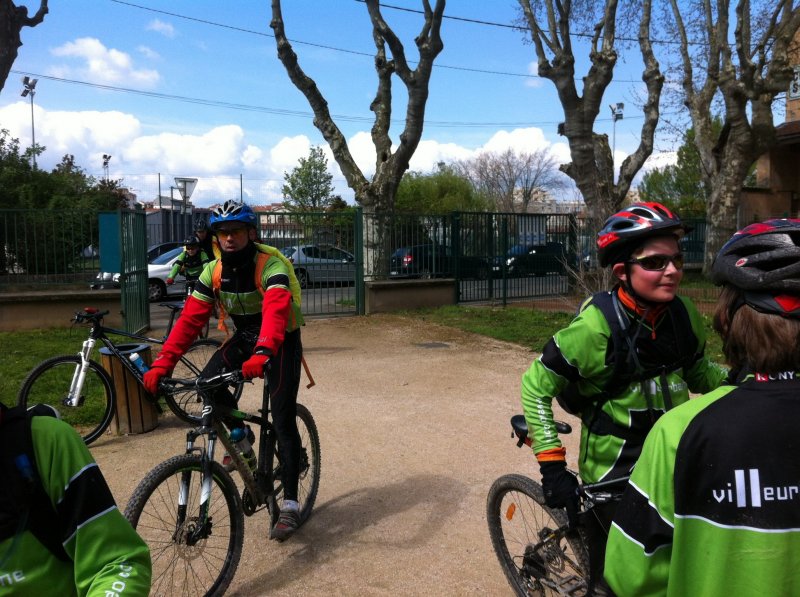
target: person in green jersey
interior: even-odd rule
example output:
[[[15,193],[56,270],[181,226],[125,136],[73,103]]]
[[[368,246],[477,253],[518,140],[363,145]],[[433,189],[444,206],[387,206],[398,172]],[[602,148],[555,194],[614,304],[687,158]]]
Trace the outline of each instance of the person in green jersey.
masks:
[[[575,456],[582,481],[590,483],[626,477],[639,456],[647,431],[666,410],[689,400],[689,391],[704,392],[719,387],[727,373],[704,356],[705,334],[701,317],[690,300],[676,295],[683,273],[683,258],[679,242],[687,229],[678,216],[659,203],[634,203],[609,217],[597,237],[598,256],[601,266],[610,268],[616,283],[611,291],[599,293],[584,303],[573,321],[547,342],[541,354],[523,375],[521,387],[522,404],[534,453],[539,463],[546,505],[552,508],[566,508],[569,515],[578,509],[577,478],[567,469],[566,452],[557,434],[553,414],[553,399],[569,394],[581,400],[581,452]],[[602,570],[607,534],[616,503],[610,502],[595,508],[585,527],[590,559],[589,592],[603,593]]]
[[[166,285],[172,285],[176,276],[180,274],[185,277],[187,288],[187,297],[194,288],[194,284],[202,272],[206,264],[210,261],[210,257],[201,248],[199,239],[194,236],[187,238],[184,242],[185,248],[176,261],[173,266],[166,281]]]
[[[41,596],[140,597],[149,595],[151,579],[151,561],[148,547],[120,512],[101,472],[81,438],[73,428],[54,416],[30,416],[18,407],[11,410],[0,403],[0,460],[3,470],[3,482],[0,486],[0,595]]]
[[[650,432],[615,516],[607,544],[604,577],[618,595],[640,597],[654,595],[720,597],[767,595],[800,595],[800,443],[796,427],[800,417],[800,219],[778,219],[750,225],[736,233],[721,249],[712,265],[712,281],[723,286],[714,317],[714,329],[721,334],[725,356],[735,374],[736,385],[727,385],[672,410],[661,418]]]

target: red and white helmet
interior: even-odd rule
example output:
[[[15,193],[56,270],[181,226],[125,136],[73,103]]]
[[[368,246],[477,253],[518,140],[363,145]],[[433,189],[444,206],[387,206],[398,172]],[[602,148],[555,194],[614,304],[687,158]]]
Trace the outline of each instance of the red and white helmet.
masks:
[[[646,238],[673,233],[679,239],[688,231],[688,227],[683,224],[678,216],[663,205],[655,202],[635,203],[619,211],[608,218],[597,236],[598,257],[601,267],[627,260],[630,255]]]

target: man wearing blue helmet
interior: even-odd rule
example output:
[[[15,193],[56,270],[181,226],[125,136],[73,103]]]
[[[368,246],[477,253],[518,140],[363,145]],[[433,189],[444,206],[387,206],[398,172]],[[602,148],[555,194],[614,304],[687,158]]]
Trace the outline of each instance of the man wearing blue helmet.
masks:
[[[211,213],[210,226],[218,241],[221,255],[205,267],[176,325],[144,380],[145,387],[151,394],[157,394],[159,379],[171,373],[179,359],[197,337],[211,316],[215,302],[230,316],[236,328],[235,333],[211,358],[201,374],[205,377],[240,368],[246,379],[263,378],[268,360],[267,380],[271,396],[271,407],[281,455],[284,501],[279,518],[270,536],[282,541],[294,533],[301,522],[297,500],[301,442],[296,423],[296,405],[301,371],[302,347],[299,328],[303,324],[298,294],[293,293],[293,270],[275,249],[257,243],[257,216],[247,204],[227,201]],[[235,400],[225,388],[214,390],[214,399],[220,403],[235,407]],[[247,429],[252,444],[254,434]]]

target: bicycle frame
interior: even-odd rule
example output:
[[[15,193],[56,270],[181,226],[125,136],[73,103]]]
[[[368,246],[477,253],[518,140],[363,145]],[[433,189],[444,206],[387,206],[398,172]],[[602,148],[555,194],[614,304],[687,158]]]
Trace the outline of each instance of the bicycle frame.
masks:
[[[200,456],[203,494],[195,525],[191,526],[191,535],[184,538],[189,546],[208,535],[211,529],[209,513],[211,509],[212,465],[217,439],[221,442],[231,457],[235,469],[241,477],[245,486],[243,512],[249,517],[265,505],[274,517],[278,511],[276,495],[281,489],[273,487],[275,478],[273,464],[275,458],[273,436],[275,430],[268,418],[269,408],[269,391],[265,380],[262,401],[261,415],[256,415],[214,403],[208,391],[200,391],[203,398],[203,416],[200,426],[187,432],[186,454],[198,452]],[[224,416],[261,426],[259,442],[257,468],[254,474],[230,439],[230,435],[221,422]],[[185,528],[185,523],[190,514],[187,510],[187,498],[191,484],[191,471],[182,474],[180,483],[177,529]],[[202,435],[207,437],[205,449],[195,447],[196,442]],[[204,381],[211,382],[226,379],[234,374],[226,373]],[[247,496],[252,502],[247,504]]]
[[[81,366],[77,368],[71,382],[69,392],[64,404],[75,407],[79,406],[81,390],[85,379],[85,375],[89,365],[89,360],[98,340],[118,359],[122,362],[123,366],[141,383],[144,378],[139,371],[120,351],[106,334],[113,334],[149,343],[164,344],[165,341],[113,328],[103,326],[101,322],[102,316],[109,312],[103,312],[77,314],[75,319],[79,324],[88,320],[91,324],[89,336],[82,344],[82,348],[78,355],[81,359]]]

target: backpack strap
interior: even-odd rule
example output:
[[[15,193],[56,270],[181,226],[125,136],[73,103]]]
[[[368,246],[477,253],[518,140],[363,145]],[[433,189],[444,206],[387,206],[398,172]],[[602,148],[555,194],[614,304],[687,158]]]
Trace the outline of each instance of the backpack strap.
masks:
[[[0,427],[0,464],[4,481],[0,497],[0,541],[15,536],[15,542],[24,530],[29,530],[54,556],[63,561],[70,560],[62,544],[59,531],[61,527],[57,513],[42,483],[34,452],[31,425],[33,416],[58,416],[53,409],[45,405],[37,405],[26,411],[23,407],[2,408],[2,423]],[[15,524],[11,529],[12,519]]]
[[[255,286],[263,298],[265,292],[262,283],[264,270],[270,258],[278,258],[287,266],[289,279],[289,286],[292,298],[299,309],[301,305],[301,288],[295,274],[293,265],[280,250],[274,247],[260,243],[255,243],[258,250],[255,263],[254,274]],[[228,334],[228,330],[225,320],[227,315],[219,298],[219,292],[221,285],[222,261],[218,258],[212,271],[212,288],[216,297],[219,311],[218,328]]]

